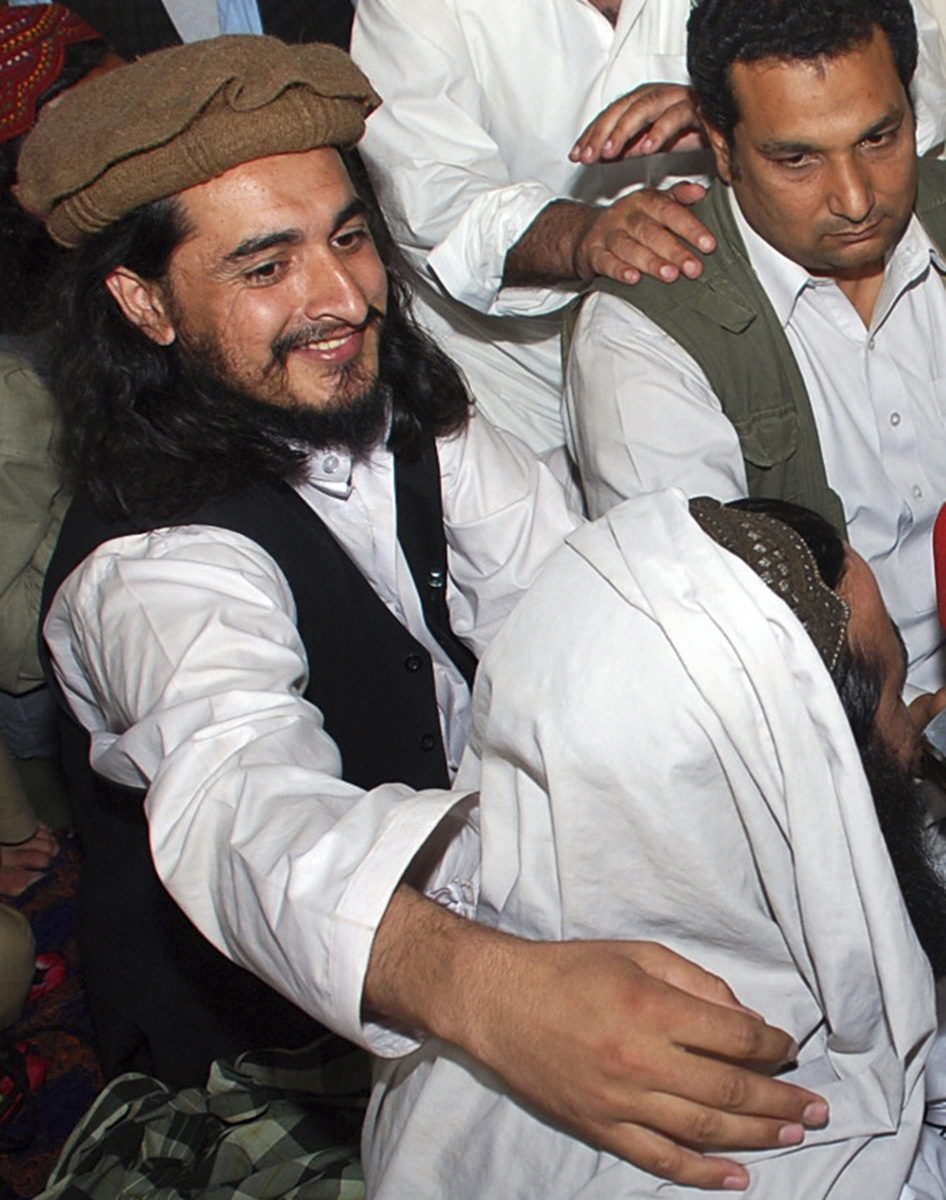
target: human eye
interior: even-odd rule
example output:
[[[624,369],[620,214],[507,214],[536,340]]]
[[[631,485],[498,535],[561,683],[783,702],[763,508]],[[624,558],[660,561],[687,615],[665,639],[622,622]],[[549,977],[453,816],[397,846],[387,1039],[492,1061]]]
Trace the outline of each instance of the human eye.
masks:
[[[788,171],[799,171],[810,167],[815,161],[814,157],[810,154],[805,152],[798,152],[792,154],[777,156],[773,159],[777,166]]]
[[[898,128],[889,128],[884,130],[872,133],[863,139],[861,145],[869,149],[885,148],[893,144],[896,139]]]
[[[257,287],[266,286],[280,281],[284,276],[288,268],[287,260],[282,259],[270,260],[254,265],[243,272],[243,280],[251,286]]]
[[[332,243],[338,250],[349,253],[359,250],[365,245],[371,243],[371,235],[366,223],[360,222],[356,224],[346,226],[335,233],[332,239]]]

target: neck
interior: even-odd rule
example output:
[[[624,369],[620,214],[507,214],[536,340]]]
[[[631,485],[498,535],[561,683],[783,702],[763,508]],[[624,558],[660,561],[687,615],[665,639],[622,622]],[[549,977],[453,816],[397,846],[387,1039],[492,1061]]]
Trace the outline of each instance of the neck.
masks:
[[[835,277],[839,288],[852,304],[865,326],[869,327],[875,306],[883,284],[886,265],[882,259],[848,275]]]
[[[603,14],[612,26],[616,26],[617,21],[619,14],[622,0],[589,0],[593,7]]]

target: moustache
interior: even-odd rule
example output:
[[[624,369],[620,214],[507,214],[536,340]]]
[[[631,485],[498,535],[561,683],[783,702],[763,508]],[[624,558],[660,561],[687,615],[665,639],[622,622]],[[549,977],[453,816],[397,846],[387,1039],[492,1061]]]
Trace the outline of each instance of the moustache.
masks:
[[[317,322],[302,326],[275,339],[271,346],[272,361],[269,370],[285,367],[289,355],[292,351],[313,343],[359,333],[373,327],[379,327],[383,322],[384,314],[373,306],[369,308],[364,321],[357,325],[337,322]]]

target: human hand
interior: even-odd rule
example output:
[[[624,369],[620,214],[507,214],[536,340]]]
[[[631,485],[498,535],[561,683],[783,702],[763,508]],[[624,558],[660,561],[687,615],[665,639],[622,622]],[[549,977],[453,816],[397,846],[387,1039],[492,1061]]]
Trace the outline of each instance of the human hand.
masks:
[[[929,723],[941,712],[946,708],[946,686],[932,693],[924,692],[915,697],[908,706],[910,714],[917,729],[922,732]]]
[[[726,983],[666,948],[650,943],[587,942],[539,943],[510,938],[495,946],[494,968],[466,992],[466,1035],[455,1040],[502,1078],[515,1093],[587,1141],[657,1175],[688,1186],[740,1190],[749,1185],[747,1169],[729,1159],[704,1155],[703,1151],[725,1148],[755,1149],[796,1144],[804,1138],[804,1126],[821,1126],[827,1121],[827,1104],[811,1092],[770,1078],[765,1073],[793,1059],[797,1049],[789,1036],[739,1005]]]
[[[683,272],[688,278],[697,278],[702,272],[702,264],[684,242],[710,254],[717,244],[709,231],[687,208],[705,195],[705,190],[699,183],[677,183],[669,190],[645,189],[634,192],[591,214],[585,229],[577,241],[574,259],[575,277],[584,283],[599,275],[604,275],[629,284],[637,283],[643,273],[671,283]]]
[[[611,161],[647,155],[662,151],[686,151],[698,149],[708,144],[698,116],[692,89],[681,85],[660,83],[642,85],[610,104],[586,128],[569,154],[571,161],[588,165],[600,160]]]

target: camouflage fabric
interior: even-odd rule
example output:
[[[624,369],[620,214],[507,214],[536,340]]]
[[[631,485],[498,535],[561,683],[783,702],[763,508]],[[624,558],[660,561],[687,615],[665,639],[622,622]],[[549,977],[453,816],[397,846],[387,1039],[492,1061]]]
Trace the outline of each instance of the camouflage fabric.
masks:
[[[330,1034],[302,1050],[256,1052],[213,1065],[206,1088],[190,1088],[175,1092],[145,1074],[126,1074],[109,1083],[70,1137],[40,1200],[107,1199],[126,1194],[173,1200],[360,1200],[365,1196],[359,1153],[359,1140],[370,1074],[368,1054]]]

